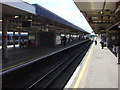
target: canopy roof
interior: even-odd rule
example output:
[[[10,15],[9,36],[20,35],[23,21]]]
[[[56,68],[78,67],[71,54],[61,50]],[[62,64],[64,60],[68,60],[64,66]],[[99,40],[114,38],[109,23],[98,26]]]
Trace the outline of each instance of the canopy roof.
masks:
[[[48,10],[37,4],[32,4],[35,6],[36,10],[36,14],[37,14],[44,17],[57,22],[68,26],[78,30],[81,30],[83,32],[89,33],[87,32],[81,28],[71,23],[64,19],[52,12]]]
[[[95,33],[105,33],[106,31],[107,30],[108,30],[114,26],[119,24],[120,22],[120,1],[118,0],[74,0],[75,3],[79,9],[83,14],[91,26]]]

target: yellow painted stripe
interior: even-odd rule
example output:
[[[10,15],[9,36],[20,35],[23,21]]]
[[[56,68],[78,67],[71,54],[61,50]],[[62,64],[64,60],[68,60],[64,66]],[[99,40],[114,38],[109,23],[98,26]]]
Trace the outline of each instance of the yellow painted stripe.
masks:
[[[88,54],[87,58],[86,59],[83,67],[81,71],[78,76],[77,81],[75,83],[73,88],[74,88],[73,90],[75,90],[76,87],[77,88],[79,88],[79,85],[81,81],[83,75],[87,65],[89,61],[90,56],[93,49],[93,44],[92,46],[89,53]]]
[[[35,58],[31,59],[27,61],[19,63],[9,67],[5,68],[1,70],[0,71],[3,71],[14,67],[17,66],[24,64],[31,61],[35,59],[36,59],[38,58]]]
[[[6,70],[29,62],[39,58],[44,57],[44,56],[39,56],[39,57],[33,58],[27,61],[25,61],[8,67],[3,69],[0,69],[0,71],[5,71]],[[25,57],[25,58],[22,58],[15,61],[18,61],[23,59],[25,59],[30,57]],[[46,56],[50,55],[51,53],[47,54]],[[53,52],[54,53],[58,51]],[[59,50],[58,50],[59,51]],[[31,57],[31,56],[30,56]]]
[[[45,56],[42,56],[38,57],[31,59],[30,60],[19,63],[8,67],[3,69],[0,69],[0,72],[14,67],[27,63],[36,59],[41,58],[39,57],[43,57]],[[56,50],[53,52],[46,55],[47,56],[49,56],[51,54],[62,50],[61,48],[60,50]],[[15,61],[21,61],[19,60],[25,59],[31,57],[32,56],[21,58]],[[74,46],[73,44],[71,47]],[[75,45],[76,45],[76,44],[75,43]],[[68,48],[69,48],[69,47],[68,46]],[[64,48],[63,47],[63,49],[64,49]],[[33,54],[33,56],[34,56],[34,55]]]

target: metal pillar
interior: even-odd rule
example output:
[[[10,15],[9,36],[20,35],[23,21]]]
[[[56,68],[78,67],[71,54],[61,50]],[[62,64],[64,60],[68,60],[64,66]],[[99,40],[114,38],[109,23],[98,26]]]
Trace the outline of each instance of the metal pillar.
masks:
[[[120,35],[119,37],[120,33],[120,29],[118,29],[118,64],[120,64],[120,41],[119,43],[120,39]]]
[[[35,39],[37,39],[35,41],[37,47],[38,45],[38,33],[36,29],[35,35]]]
[[[20,44],[21,40],[21,34],[19,30],[18,32],[18,40],[19,42],[18,43],[20,48],[21,48]]]
[[[2,59],[7,59],[8,57],[7,42],[7,28],[6,23],[3,19],[2,30]]]
[[[109,47],[109,43],[108,32],[106,30],[106,47]]]
[[[118,46],[118,64],[120,64],[120,46]]]
[[[120,66],[120,29],[118,24],[118,63]]]
[[[15,31],[13,31],[13,47],[15,50]]]

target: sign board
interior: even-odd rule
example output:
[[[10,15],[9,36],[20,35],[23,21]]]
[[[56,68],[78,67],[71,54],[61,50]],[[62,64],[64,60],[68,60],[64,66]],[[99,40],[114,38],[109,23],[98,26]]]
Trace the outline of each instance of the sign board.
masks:
[[[56,37],[56,43],[57,45],[61,44],[61,38],[58,34]]]
[[[35,40],[35,36],[29,36],[30,41],[31,40]]]

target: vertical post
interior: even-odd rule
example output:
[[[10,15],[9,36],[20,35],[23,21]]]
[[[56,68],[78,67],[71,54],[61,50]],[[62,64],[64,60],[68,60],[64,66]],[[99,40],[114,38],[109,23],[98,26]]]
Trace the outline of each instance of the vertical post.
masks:
[[[118,63],[120,66],[120,24],[119,22],[118,29]],[[120,85],[119,87],[120,83],[120,75],[119,77],[120,71],[119,72],[120,68],[118,65],[118,89],[120,89]]]
[[[120,25],[118,25],[118,64],[120,64],[120,41],[119,43],[120,39]]]
[[[35,38],[36,40],[35,41],[37,47],[38,44],[38,38],[37,29],[35,33]]]
[[[0,68],[2,71],[2,51],[0,51]],[[3,21],[0,21],[0,22],[4,21],[2,19],[2,14],[3,16],[2,11],[2,4],[0,4],[0,19]],[[2,75],[0,75],[0,90],[2,90]],[[0,23],[0,29],[3,29],[2,28],[2,23]],[[0,39],[1,41],[2,39],[3,38]],[[0,30],[0,31],[1,31],[2,30]]]
[[[118,46],[118,64],[120,64],[120,46]]]
[[[7,59],[8,57],[7,42],[7,22],[5,21],[8,21],[4,19],[3,21],[2,28],[2,59]]]
[[[19,30],[18,31],[18,43],[20,48],[21,48],[20,44],[21,40],[21,34]]]
[[[13,47],[15,50],[15,31],[13,31]]]
[[[106,31],[106,46],[108,49],[109,45],[108,35],[108,31]]]

